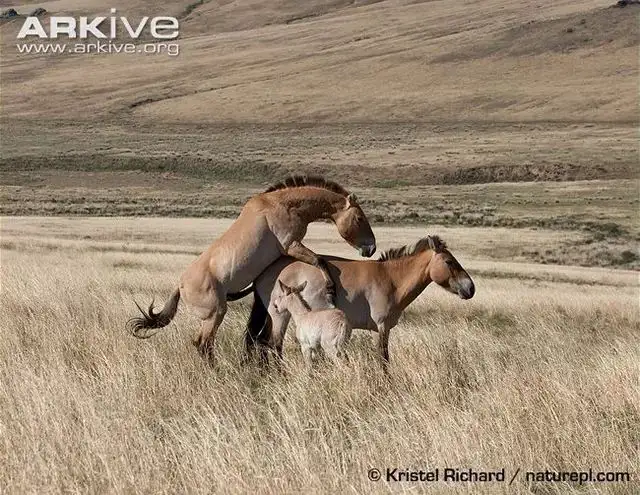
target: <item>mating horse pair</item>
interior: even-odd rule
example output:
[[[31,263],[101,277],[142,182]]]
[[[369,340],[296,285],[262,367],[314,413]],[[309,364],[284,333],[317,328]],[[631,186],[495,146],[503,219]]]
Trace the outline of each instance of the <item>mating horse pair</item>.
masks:
[[[354,196],[337,184],[321,178],[295,176],[251,198],[230,228],[193,262],[182,275],[178,286],[159,313],[154,313],[152,305],[139,317],[129,320],[129,328],[136,337],[146,338],[154,334],[148,331],[166,326],[175,316],[179,302],[182,298],[202,320],[201,329],[193,341],[201,354],[212,361],[216,333],[226,313],[227,303],[254,292],[254,301],[245,338],[246,353],[250,355],[255,345],[273,348],[281,356],[284,334],[291,315],[275,310],[273,300],[281,295],[278,280],[290,288],[305,285],[300,295],[312,310],[331,308],[333,303],[345,313],[352,327],[377,331],[379,351],[385,365],[388,361],[388,335],[403,311],[432,281],[465,300],[472,297],[475,291],[473,281],[437,236],[429,236],[413,245],[387,251],[377,261],[357,261],[328,256],[318,256],[301,243],[310,222],[329,218],[336,226],[341,236],[364,256],[371,257],[376,249],[376,241],[368,221]]]

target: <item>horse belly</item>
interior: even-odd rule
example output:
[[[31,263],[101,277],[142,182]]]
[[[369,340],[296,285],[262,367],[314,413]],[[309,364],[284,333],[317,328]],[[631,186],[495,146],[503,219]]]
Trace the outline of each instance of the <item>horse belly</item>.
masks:
[[[310,319],[305,318],[304,320],[296,323],[296,336],[300,344],[305,347],[317,349],[321,346],[322,329],[322,325]]]
[[[212,271],[225,286],[228,292],[236,292],[243,289],[255,280],[264,270],[281,256],[279,244],[274,235],[269,232],[261,235],[255,232],[248,232],[240,235],[233,239],[224,239],[224,243],[220,242],[212,248],[210,261]]]
[[[319,269],[301,262],[295,262],[282,270],[278,278],[288,286],[298,286],[306,282],[305,288],[301,294],[303,298],[313,311],[318,311],[332,308],[327,296],[326,287],[322,273]],[[337,296],[336,307],[344,312],[352,328],[377,330],[377,326],[371,316],[370,305],[366,295],[362,289],[351,285],[343,286],[341,278],[335,279]]]
[[[350,291],[337,290],[336,308],[343,312],[352,328],[377,330],[377,326],[371,317],[368,303],[363,296],[355,291],[357,295],[352,301],[344,296]],[[306,287],[302,294],[304,299],[314,311],[329,309],[332,308],[327,299],[326,290],[323,279],[319,279]]]
[[[377,326],[373,320],[368,312],[364,312],[360,311],[355,312],[351,311],[351,312],[347,314],[349,322],[352,327],[353,328],[377,331]],[[341,310],[340,305],[338,306]]]

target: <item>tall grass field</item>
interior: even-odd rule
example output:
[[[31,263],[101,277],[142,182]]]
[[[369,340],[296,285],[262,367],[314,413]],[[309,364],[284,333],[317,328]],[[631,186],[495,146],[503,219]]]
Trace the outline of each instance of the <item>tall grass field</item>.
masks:
[[[334,366],[322,361],[308,374],[293,338],[286,341],[284,370],[280,373],[242,364],[242,335],[252,296],[231,305],[216,342],[217,362],[213,368],[204,363],[190,342],[198,322],[182,307],[173,323],[149,341],[136,340],[125,332],[125,321],[136,313],[134,300],[143,304],[166,297],[207,236],[211,223],[176,219],[151,222],[113,219],[66,220],[53,229],[48,219],[4,219],[0,311],[0,485],[3,493],[370,493],[402,492],[457,493],[632,493],[639,488],[640,402],[640,323],[637,273],[622,270],[556,267],[544,272],[541,266],[474,259],[473,250],[455,250],[468,241],[469,229],[449,232],[445,240],[476,282],[477,294],[465,302],[437,287],[428,287],[391,332],[391,376],[382,374],[375,350],[375,335],[357,329],[349,346],[350,361]],[[589,471],[630,473],[628,482],[531,481],[526,473]],[[504,472],[506,480],[472,483],[441,480],[444,469]],[[329,226],[313,226],[310,245],[321,252],[329,248],[325,236],[336,241],[331,250],[351,254]],[[387,480],[387,469],[405,473],[440,469],[439,482]],[[413,241],[418,231],[389,228],[383,231],[381,246]],[[175,235],[192,228],[193,234],[170,246],[160,244],[159,222]],[[101,233],[115,232],[116,241],[101,240]],[[379,469],[383,479],[371,481],[369,471]]]

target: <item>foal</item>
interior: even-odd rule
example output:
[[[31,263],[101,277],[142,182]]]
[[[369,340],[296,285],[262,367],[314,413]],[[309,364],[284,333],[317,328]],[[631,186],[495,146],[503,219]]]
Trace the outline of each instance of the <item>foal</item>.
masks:
[[[273,305],[274,309],[278,314],[288,311],[294,320],[296,327],[296,336],[301,346],[303,356],[308,367],[312,367],[312,353],[321,347],[327,356],[334,362],[344,354],[343,350],[350,337],[352,328],[342,310],[335,308],[324,309],[312,311],[299,293],[306,287],[306,282],[296,288],[292,288],[278,281],[281,293],[274,298]]]

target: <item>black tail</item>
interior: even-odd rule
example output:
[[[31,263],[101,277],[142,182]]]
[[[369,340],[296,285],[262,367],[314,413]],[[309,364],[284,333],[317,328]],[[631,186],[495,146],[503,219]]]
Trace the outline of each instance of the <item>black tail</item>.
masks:
[[[266,307],[255,290],[254,292],[254,300],[245,332],[245,356],[246,360],[250,360],[253,355],[254,348],[260,346],[261,360],[266,360],[266,347],[269,345],[271,336],[271,320]]]
[[[248,295],[254,291],[254,286],[255,285],[251,284],[249,286],[236,293],[231,293],[227,294],[226,299],[228,301],[235,301],[240,299]]]
[[[148,332],[145,330],[154,329],[158,329],[167,326],[175,316],[180,298],[180,291],[178,287],[172,294],[170,298],[165,304],[162,310],[158,313],[153,313],[153,300],[149,307],[148,312],[146,312],[136,303],[135,303],[143,316],[131,318],[127,323],[127,328],[131,334],[140,339],[146,339],[156,334],[158,332]]]

